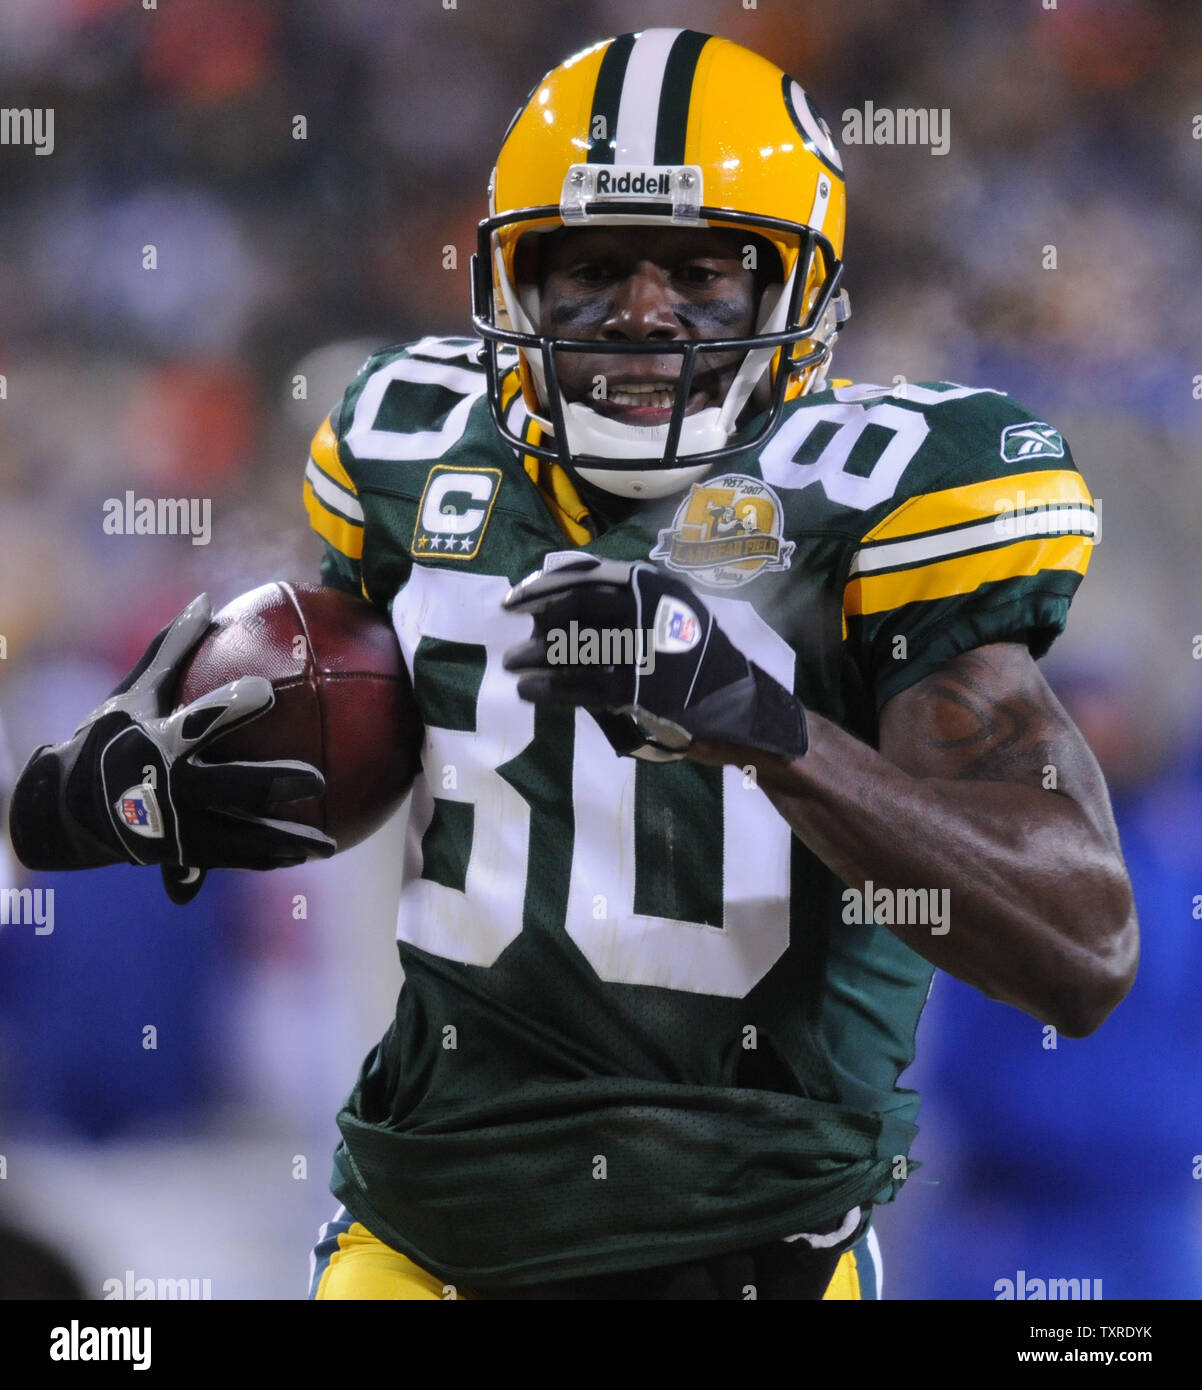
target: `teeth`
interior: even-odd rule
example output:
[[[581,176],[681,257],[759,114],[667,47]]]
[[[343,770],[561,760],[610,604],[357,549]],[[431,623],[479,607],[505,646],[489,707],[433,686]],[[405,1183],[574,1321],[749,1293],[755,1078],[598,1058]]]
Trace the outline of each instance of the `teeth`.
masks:
[[[674,398],[672,389],[658,384],[629,384],[612,390],[609,398],[613,404],[625,406],[648,406],[658,408],[668,408],[672,406]]]

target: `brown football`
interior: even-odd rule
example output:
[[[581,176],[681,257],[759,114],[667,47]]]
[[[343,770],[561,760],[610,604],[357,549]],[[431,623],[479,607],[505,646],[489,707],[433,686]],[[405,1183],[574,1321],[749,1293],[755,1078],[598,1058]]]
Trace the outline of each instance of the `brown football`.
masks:
[[[340,851],[360,842],[380,826],[401,803],[419,767],[422,725],[396,635],[385,616],[367,602],[332,588],[280,581],[268,583],[233,600],[220,611],[182,669],[176,695],[176,708],[243,675],[262,675],[271,681],[276,699],[270,711],[215,740],[199,755],[206,761],[298,759],[315,765],[325,777],[324,795],[279,806],[276,817],[303,822],[333,837]]]

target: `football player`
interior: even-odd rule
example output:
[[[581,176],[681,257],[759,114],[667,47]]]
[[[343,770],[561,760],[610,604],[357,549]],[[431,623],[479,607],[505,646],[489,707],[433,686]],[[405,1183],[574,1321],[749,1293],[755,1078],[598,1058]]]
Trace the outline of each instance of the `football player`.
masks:
[[[1063,627],[1097,529],[1091,498],[1057,429],[998,391],[945,383],[853,387],[826,374],[849,304],[841,283],[845,196],[841,160],[827,128],[797,82],[740,45],[686,30],[652,29],[595,44],[547,74],[515,116],[498,155],[472,273],[475,338],[428,338],[372,356],[314,439],[303,491],[311,523],[326,543],[322,578],[391,611],[425,722],[425,745],[408,812],[398,933],[404,977],[395,1020],[368,1059],[342,1113],[332,1189],[342,1205],[314,1251],[312,1295],[322,1298],[664,1299],[874,1297],[880,1292],[870,1217],[906,1180],[918,1098],[898,1085],[936,965],[1076,1038],[1094,1030],[1131,987],[1138,944],[1131,895],[1100,771],[1034,664]],[[12,820],[19,853],[59,865],[155,859],[182,900],[212,865],[265,865],[331,852],[330,842],[287,821],[284,798],[313,792],[313,770],[244,767],[204,794],[202,750],[212,731],[257,713],[262,691],[224,692],[189,719],[163,718],[154,694],[204,627],[195,604],[157,643],[132,682],[68,743],[37,752],[18,785]],[[172,792],[170,834],[135,840],[121,821],[123,784],[145,762]]]

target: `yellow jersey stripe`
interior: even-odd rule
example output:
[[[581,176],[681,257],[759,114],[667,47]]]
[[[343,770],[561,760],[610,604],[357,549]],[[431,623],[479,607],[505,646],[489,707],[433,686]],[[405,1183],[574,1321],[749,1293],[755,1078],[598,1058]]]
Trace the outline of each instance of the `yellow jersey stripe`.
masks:
[[[541,460],[543,477],[539,484],[544,496],[548,498],[553,514],[567,537],[576,545],[584,545],[594,537],[585,523],[589,517],[588,509],[579,496],[570,478],[561,466],[549,461]]]
[[[589,512],[566,471],[557,463],[530,455],[523,455],[523,467],[543,496],[557,523],[567,538],[575,545],[583,545],[594,537],[588,526]],[[520,372],[512,367],[501,382],[501,409],[503,414],[507,412],[521,390]],[[527,415],[522,426],[522,438],[535,444],[541,442],[542,428]]]
[[[500,395],[501,399],[501,414],[505,413],[520,389],[521,385],[518,368],[511,368],[502,379]]]
[[[363,527],[361,523],[353,522],[329,509],[317,494],[310,480],[306,477],[304,485],[304,503],[313,530],[347,558],[357,561],[361,558],[363,547]]]
[[[310,453],[312,460],[325,475],[353,496],[358,495],[355,486],[338,456],[337,441],[328,415],[313,437]]]
[[[970,555],[945,559],[914,568],[877,575],[869,574],[852,579],[845,588],[844,611],[847,616],[858,616],[890,610],[911,602],[933,600],[968,594],[986,583],[1034,575],[1043,570],[1066,570],[1085,575],[1093,543],[1085,536],[1069,535],[1054,537],[1036,537]]]
[[[1073,470],[1043,470],[998,478],[922,495],[909,499],[886,517],[864,537],[865,543],[919,534],[984,518],[991,518],[1038,505],[1075,504],[1092,507],[1092,499],[1081,475]]]
[[[568,474],[558,463],[527,454],[523,456],[523,468],[539,490],[563,533],[575,545],[584,545],[594,537],[587,524],[590,514]],[[535,421],[528,419],[523,431],[523,439],[538,444],[541,439],[541,429]]]

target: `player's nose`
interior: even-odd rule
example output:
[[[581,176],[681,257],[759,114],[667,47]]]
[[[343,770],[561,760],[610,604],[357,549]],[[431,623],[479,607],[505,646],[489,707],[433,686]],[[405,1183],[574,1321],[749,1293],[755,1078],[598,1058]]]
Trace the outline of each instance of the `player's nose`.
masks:
[[[673,309],[668,275],[663,269],[649,262],[642,262],[618,286],[614,295],[613,309],[603,326],[601,337],[613,340],[644,341],[660,339],[672,340],[686,336],[683,327]]]

